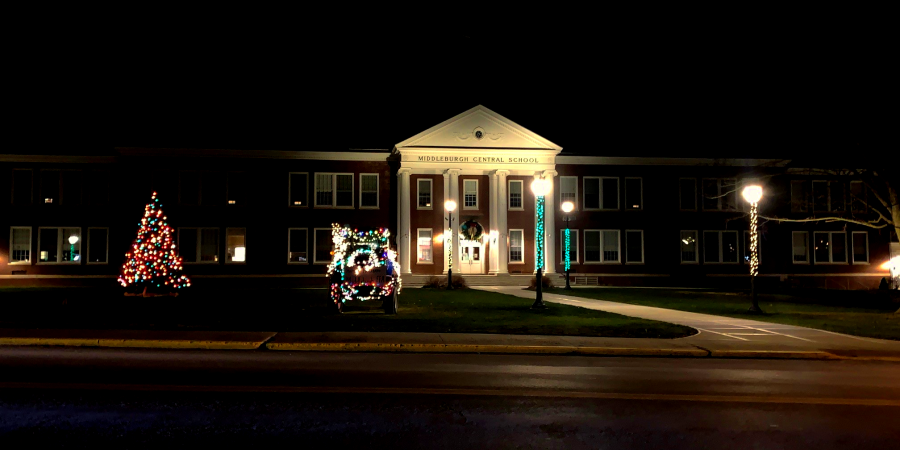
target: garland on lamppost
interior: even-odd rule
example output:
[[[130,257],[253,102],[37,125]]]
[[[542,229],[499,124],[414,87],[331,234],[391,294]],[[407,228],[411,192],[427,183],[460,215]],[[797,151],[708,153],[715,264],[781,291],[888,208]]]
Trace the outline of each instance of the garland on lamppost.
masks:
[[[536,202],[536,210],[537,220],[535,242],[536,269],[544,269],[544,206],[545,200],[543,195],[538,195]],[[538,284],[543,281],[538,280]]]
[[[565,266],[564,268],[567,273],[570,269],[571,264],[570,255],[570,231],[567,224],[567,228],[565,230]]]
[[[758,218],[758,202],[751,203],[750,218],[750,248],[751,252],[750,269],[750,273],[751,277],[757,277],[759,272],[758,243],[758,228],[757,224]]]

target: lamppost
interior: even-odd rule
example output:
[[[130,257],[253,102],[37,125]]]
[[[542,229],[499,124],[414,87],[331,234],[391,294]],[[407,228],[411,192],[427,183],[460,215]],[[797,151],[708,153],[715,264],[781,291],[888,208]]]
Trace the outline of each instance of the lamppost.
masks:
[[[452,257],[453,237],[452,212],[456,209],[457,203],[453,200],[447,200],[444,206],[448,213],[447,222],[448,220],[448,230],[446,247],[448,250],[448,283],[447,290],[453,290],[452,281]]]
[[[74,248],[75,244],[77,243],[79,239],[78,236],[73,234],[68,239],[69,244],[70,242],[70,261],[76,261],[75,257]]]
[[[570,215],[574,208],[574,204],[570,201],[566,201],[561,206],[562,210],[566,213],[565,218],[566,225],[565,234],[565,279],[566,281],[565,290],[571,290],[570,281],[570,267],[571,263],[570,258],[570,231],[569,227]]]
[[[545,309],[546,307],[542,301],[542,275],[544,263],[544,196],[549,192],[550,188],[548,181],[542,179],[536,178],[531,185],[531,188],[536,197],[536,219],[535,242],[536,289],[536,298],[531,308],[534,309]]]
[[[745,187],[742,192],[742,195],[746,201],[750,203],[751,207],[750,214],[750,240],[751,256],[750,265],[751,285],[752,305],[748,312],[759,313],[764,312],[759,308],[756,287],[756,279],[758,275],[758,268],[759,262],[758,253],[758,233],[757,229],[758,213],[758,205],[763,193],[762,187],[757,185],[751,185]]]

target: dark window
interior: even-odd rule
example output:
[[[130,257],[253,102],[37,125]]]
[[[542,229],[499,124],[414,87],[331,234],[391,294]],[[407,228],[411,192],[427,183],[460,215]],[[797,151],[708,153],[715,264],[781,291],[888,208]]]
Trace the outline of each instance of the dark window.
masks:
[[[199,205],[199,173],[195,172],[180,172],[180,203],[183,205]]]
[[[315,262],[331,262],[332,240],[332,230],[315,230]]]
[[[59,234],[59,229],[55,228],[46,228],[44,229],[40,229],[39,241],[39,261],[44,262],[58,262]]]
[[[697,210],[696,185],[696,179],[682,179],[679,181],[680,195],[680,209],[685,210]]]
[[[809,182],[802,180],[791,181],[791,212],[808,212],[808,207],[809,197],[808,188]]]
[[[702,192],[703,200],[702,202],[704,210],[715,210],[719,209],[718,186],[718,179],[703,179],[702,184],[703,188]]]
[[[840,182],[829,182],[830,193],[831,207],[831,211],[837,212],[841,212],[845,211],[844,183]]]
[[[88,240],[88,262],[95,263],[107,263],[108,230],[104,228],[93,228],[89,229]]]
[[[178,245],[178,252],[185,262],[197,262],[197,237],[198,229],[182,229],[179,233],[179,237],[180,241]]]
[[[812,185],[813,187],[813,211],[829,211],[828,182],[824,181],[813,181]]]
[[[232,205],[246,205],[247,201],[247,192],[246,173],[242,172],[232,172],[227,174],[227,204]]]
[[[226,188],[223,174],[218,172],[204,172],[202,175],[202,181],[201,186],[202,192],[200,200],[202,205],[221,205],[226,204],[225,197],[225,190]]]
[[[704,232],[703,235],[704,240],[703,244],[704,252],[704,262],[720,262],[719,257],[719,232]]]
[[[360,181],[361,196],[360,207],[369,207],[376,208],[379,206],[378,197],[379,185],[378,187],[379,178],[377,174],[363,174],[360,176],[361,182]]]
[[[33,187],[32,180],[32,170],[13,170],[12,203],[15,205],[28,205],[32,203],[32,191]]]
[[[584,178],[584,208],[589,209],[600,209],[600,178]]]
[[[432,179],[417,179],[417,195],[418,199],[417,208],[432,208]]]
[[[639,178],[625,178],[625,209],[642,209],[642,180]]]
[[[626,263],[639,263],[643,262],[643,240],[642,231],[626,231]]]
[[[85,180],[86,191],[85,202],[92,205],[103,206],[108,204],[109,200],[109,173],[105,171],[90,171]]]
[[[619,209],[618,178],[602,178],[602,209]]]
[[[60,196],[60,176],[59,171],[53,170],[47,170],[45,171],[41,171],[41,203],[46,204],[59,204]]]
[[[308,175],[305,173],[291,173],[289,178],[290,188],[290,193],[289,206],[306,206],[307,204]]]
[[[850,184],[851,211],[857,213],[863,213],[867,211],[867,192],[866,187],[862,181],[852,181]]]
[[[80,171],[67,171],[61,171],[62,179],[62,194],[61,203],[68,206],[79,206],[82,202],[82,175]]]
[[[308,262],[307,247],[307,229],[289,229],[289,262],[298,263],[304,263]]]
[[[863,232],[854,232],[852,235],[853,263],[865,263],[869,262],[868,253],[867,233]]]
[[[353,174],[336,174],[336,202],[335,206],[342,207],[353,206]]]

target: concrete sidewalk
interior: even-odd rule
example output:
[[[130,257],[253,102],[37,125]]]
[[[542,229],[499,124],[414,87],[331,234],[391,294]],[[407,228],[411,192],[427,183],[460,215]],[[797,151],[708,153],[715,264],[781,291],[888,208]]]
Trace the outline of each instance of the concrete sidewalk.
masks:
[[[671,341],[690,345],[709,351],[712,356],[747,357],[764,356],[769,353],[822,353],[843,357],[874,358],[900,361],[900,341],[894,341],[846,335],[817,329],[718,316],[668,309],[628,304],[553,293],[543,293],[544,302],[564,304],[634,317],[688,326],[699,330],[700,334]],[[517,287],[474,287],[486,291],[503,293],[533,300],[536,293]]]

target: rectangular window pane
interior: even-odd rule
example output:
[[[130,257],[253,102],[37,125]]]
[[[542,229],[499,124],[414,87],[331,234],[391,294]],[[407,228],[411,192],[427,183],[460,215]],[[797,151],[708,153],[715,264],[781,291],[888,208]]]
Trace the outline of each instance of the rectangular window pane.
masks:
[[[509,238],[510,240],[510,262],[523,262],[523,230],[510,230]]]
[[[724,179],[720,181],[720,190],[722,209],[725,210],[735,210],[737,207],[737,187],[735,179]]]
[[[41,171],[41,199],[40,203],[47,204],[59,204],[60,184],[60,176],[59,171]]]
[[[830,191],[831,211],[844,211],[845,209],[844,183],[840,182],[829,182]]]
[[[509,208],[522,208],[522,192],[523,182],[519,180],[514,180],[509,183]]]
[[[372,174],[361,174],[361,207],[378,207],[378,175]]]
[[[200,262],[218,262],[218,229],[205,228],[200,230]]]
[[[852,243],[853,247],[853,263],[863,263],[868,262],[868,254],[867,233],[852,233],[853,241]]]
[[[584,231],[585,241],[585,262],[597,262],[601,261],[600,231]]]
[[[791,212],[808,212],[808,195],[807,188],[808,182],[801,180],[795,180],[791,182]]]
[[[184,205],[199,205],[199,173],[195,172],[180,172],[180,203]]]
[[[77,206],[82,204],[82,175],[80,171],[74,171],[68,170],[61,172],[62,176],[62,194],[61,203],[70,206]]]
[[[197,241],[198,229],[183,229],[179,231],[179,241],[177,251],[185,262],[197,262]]]
[[[331,262],[331,253],[333,245],[332,238],[332,231],[330,230],[315,230],[315,262]]]
[[[577,181],[578,177],[572,177],[567,176],[563,177],[560,177],[560,205],[567,201],[577,204],[576,198],[577,196]]]
[[[13,228],[12,233],[10,253],[10,262],[29,262],[31,259],[31,228]]]
[[[226,262],[246,262],[246,228],[230,228],[226,230]]]
[[[419,262],[432,262],[432,230],[418,230],[417,251],[417,258]]]
[[[697,237],[696,232],[690,231],[681,231],[681,254],[682,262],[697,262]]]
[[[718,180],[714,179],[704,179],[702,182],[702,204],[704,210],[715,210],[719,209],[718,186]]]
[[[477,207],[477,187],[478,185],[477,180],[464,180],[464,206],[471,208]]]
[[[830,262],[829,253],[830,253],[829,244],[829,233],[822,233],[816,232],[814,235],[814,250],[815,262]]]
[[[867,204],[866,189],[864,183],[860,181],[853,181],[850,183],[851,211],[858,213],[867,211]]]
[[[832,262],[847,262],[846,247],[846,233],[831,233],[831,237],[832,251],[831,255],[832,257]]]
[[[612,231],[608,230],[602,232],[603,260],[604,262],[619,261],[619,232],[614,230]]]
[[[80,228],[66,228],[62,230],[62,262],[78,262],[81,258],[81,247],[82,243],[81,230]],[[76,244],[71,244],[72,240],[74,240]]]
[[[227,204],[232,205],[245,205],[247,201],[246,188],[247,190],[246,177],[246,173],[240,172],[232,172],[227,174]]]
[[[722,236],[722,262],[732,263],[738,261],[738,247],[737,232],[721,232]]]
[[[618,178],[604,178],[602,181],[602,209],[619,209]]]
[[[315,204],[318,206],[333,206],[333,199],[332,182],[333,176],[330,174],[316,174],[316,183],[315,181],[316,197]]]
[[[685,210],[697,210],[696,195],[696,179],[679,179],[680,199],[680,209]]]
[[[90,171],[84,180],[86,189],[84,201],[92,205],[99,206],[104,206],[108,204],[109,200],[109,172],[105,171]]]
[[[33,187],[32,180],[32,170],[13,170],[13,190],[12,203],[15,205],[29,205],[32,201],[32,191]]]
[[[600,209],[600,178],[584,178],[584,208],[589,209]]]
[[[703,235],[704,241],[703,245],[704,251],[704,262],[721,262],[719,258],[720,253],[719,240],[719,232],[704,232]]]
[[[335,206],[346,207],[353,207],[353,175],[349,174],[345,175],[336,175],[336,202]]]
[[[643,242],[642,231],[626,231],[626,262],[637,263],[643,262]]]
[[[625,178],[625,209],[642,209],[642,180],[639,178]]]
[[[307,230],[303,229],[289,229],[289,262],[304,263],[308,261],[307,252]]]
[[[808,262],[808,233],[804,232],[794,232],[792,238],[792,242],[793,262]]]
[[[308,199],[307,195],[308,183],[308,175],[304,173],[292,173],[289,178],[290,188],[289,186],[290,191],[289,206],[306,206]]]
[[[58,254],[59,241],[58,241],[60,230],[55,228],[50,228],[46,229],[40,229],[39,234],[39,262],[58,262],[59,252]]]
[[[420,179],[417,181],[418,203],[418,207],[423,208],[432,208],[432,201],[431,197],[432,191],[432,179]]]
[[[94,229],[89,229],[88,242],[88,262],[95,263],[107,263],[108,230],[96,228]]]
[[[225,193],[225,182],[223,173],[213,172],[204,172],[202,175],[202,192],[200,201],[202,205],[221,205],[226,204]]]
[[[824,181],[813,181],[812,185],[813,187],[813,211],[828,211],[829,206],[828,201],[828,183]]]

